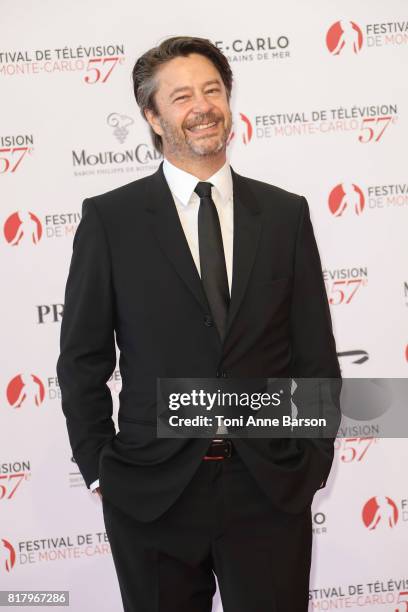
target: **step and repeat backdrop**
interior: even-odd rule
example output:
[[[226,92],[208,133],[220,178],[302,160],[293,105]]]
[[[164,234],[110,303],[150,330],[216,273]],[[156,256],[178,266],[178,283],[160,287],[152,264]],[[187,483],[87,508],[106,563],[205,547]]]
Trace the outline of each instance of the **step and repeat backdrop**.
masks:
[[[76,612],[121,610],[121,601],[99,498],[88,491],[71,455],[56,373],[65,284],[83,199],[153,173],[161,163],[132,94],[131,70],[138,56],[170,35],[194,35],[209,38],[228,56],[235,76],[232,101],[234,124],[227,155],[235,171],[306,196],[320,251],[343,376],[359,378],[406,377],[408,369],[408,272],[407,268],[408,182],[406,147],[408,135],[408,7],[405,1],[326,1],[273,3],[256,0],[245,6],[212,0],[199,5],[160,0],[144,6],[127,0],[116,2],[89,0],[78,3],[41,0],[35,3],[3,3],[0,30],[0,145],[2,312],[0,323],[2,343],[0,426],[0,589],[70,590],[70,608]],[[404,438],[385,439],[378,424],[354,422],[337,438],[334,465],[326,487],[315,495],[313,506],[314,541],[309,610],[339,609],[396,612],[408,611],[408,486],[406,472],[408,445]],[[118,365],[109,382],[117,415],[121,379]],[[217,593],[213,611],[223,610]],[[265,567],[265,581],[274,569]]]

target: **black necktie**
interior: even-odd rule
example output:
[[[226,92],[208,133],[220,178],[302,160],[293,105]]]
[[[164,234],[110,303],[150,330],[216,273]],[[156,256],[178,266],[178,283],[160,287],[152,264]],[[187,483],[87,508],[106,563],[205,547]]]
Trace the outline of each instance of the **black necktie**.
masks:
[[[194,190],[200,198],[200,206],[198,214],[198,230],[201,279],[214,320],[222,340],[224,339],[226,328],[226,322],[230,298],[229,294],[228,281],[221,229],[217,210],[211,196],[211,190],[212,184],[207,182],[199,182]]]

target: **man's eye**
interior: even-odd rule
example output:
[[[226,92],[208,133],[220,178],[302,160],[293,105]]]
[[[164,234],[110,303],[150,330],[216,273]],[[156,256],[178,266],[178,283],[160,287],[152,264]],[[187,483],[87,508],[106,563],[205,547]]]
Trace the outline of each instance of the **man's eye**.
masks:
[[[182,100],[188,98],[188,95],[178,96],[174,101],[176,102],[180,100]],[[218,92],[220,91],[219,88],[214,88],[206,91],[207,94],[214,92]]]

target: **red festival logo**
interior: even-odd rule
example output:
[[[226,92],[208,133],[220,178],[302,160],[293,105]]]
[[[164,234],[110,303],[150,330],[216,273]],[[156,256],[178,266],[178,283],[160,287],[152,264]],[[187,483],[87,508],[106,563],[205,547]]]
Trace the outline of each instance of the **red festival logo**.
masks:
[[[363,211],[365,204],[365,198],[363,192],[356,184],[350,183],[342,183],[334,187],[329,196],[328,202],[330,211],[334,216],[338,217],[342,215],[346,208],[353,209],[356,214],[360,215]]]
[[[231,131],[228,139],[227,144],[230,144],[231,140],[236,136],[239,139],[246,145],[249,143],[252,138],[253,134],[253,128],[250,120],[247,116],[240,112],[239,115],[239,119],[238,128]]]
[[[9,382],[6,393],[9,404],[14,408],[20,408],[23,403],[24,402],[38,406],[43,402],[45,395],[45,390],[42,381],[36,376],[34,374],[20,373]]]
[[[379,524],[381,522],[391,528],[395,527],[398,521],[398,510],[396,504],[391,498],[384,496],[376,496],[369,499],[363,507],[362,516],[365,526],[370,530],[374,530]]]
[[[334,23],[329,29],[326,35],[326,44],[329,50],[332,55],[338,55],[343,52],[352,52],[356,54],[361,50],[363,43],[363,34],[361,29],[355,22],[346,20],[341,20]]]
[[[0,551],[0,569],[5,568],[9,573],[15,564],[16,558],[16,554],[14,548],[11,543],[4,539],[0,539],[1,544]]]
[[[22,239],[28,240],[30,239],[36,245],[42,237],[42,226],[40,221],[34,213],[20,210],[8,216],[5,222],[3,230],[7,242],[12,246],[17,246]]]

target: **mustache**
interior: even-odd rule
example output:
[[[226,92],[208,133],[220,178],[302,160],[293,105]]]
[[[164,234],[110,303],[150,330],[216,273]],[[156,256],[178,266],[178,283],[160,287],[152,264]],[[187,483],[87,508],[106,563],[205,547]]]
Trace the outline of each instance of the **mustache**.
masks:
[[[194,122],[195,123],[185,124],[186,129],[190,129],[198,125],[216,122],[223,119],[223,117],[217,116],[213,113],[206,113],[208,114],[203,114],[198,116]]]

